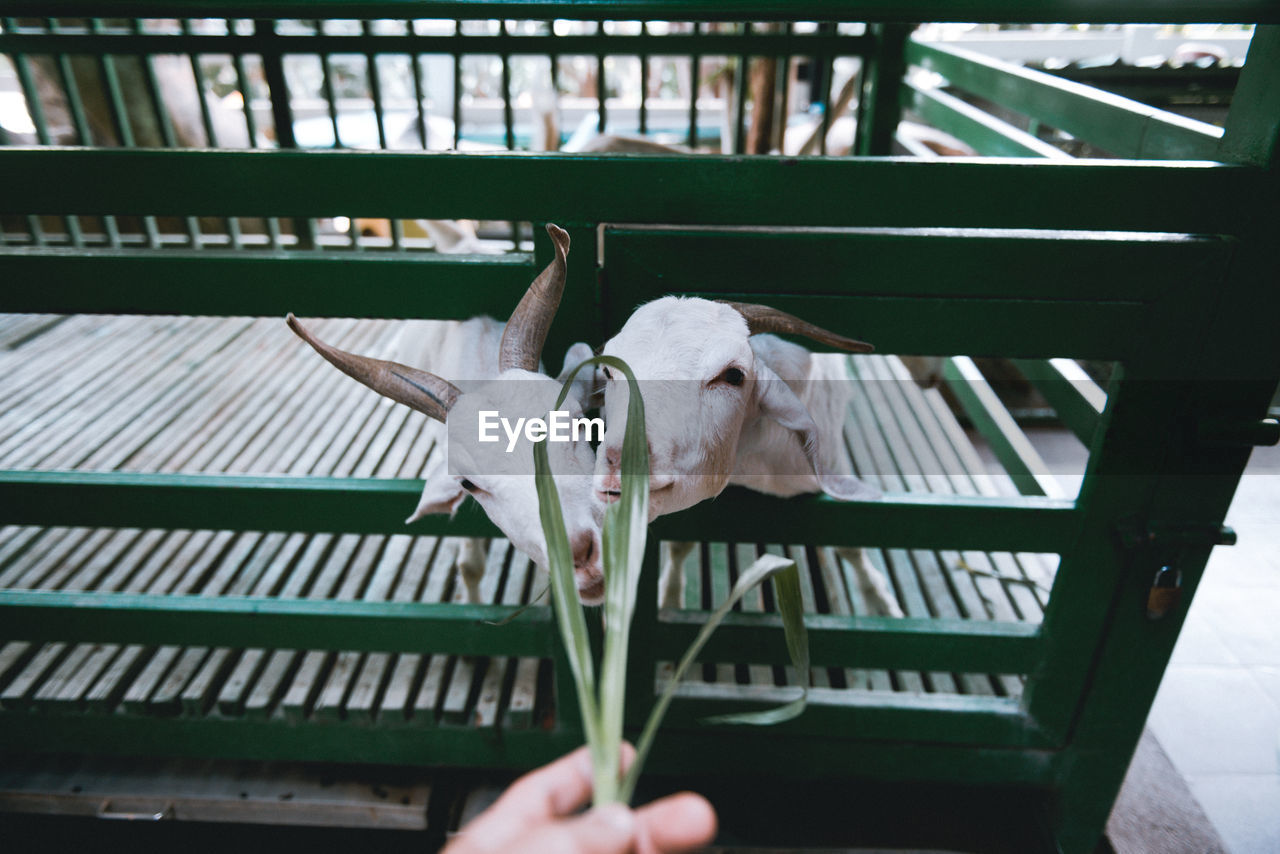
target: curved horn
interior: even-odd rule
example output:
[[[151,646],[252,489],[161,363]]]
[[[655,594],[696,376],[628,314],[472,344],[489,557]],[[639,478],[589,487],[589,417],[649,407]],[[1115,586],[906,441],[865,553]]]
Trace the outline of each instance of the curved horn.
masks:
[[[546,229],[554,244],[555,256],[552,261],[534,281],[510,317],[502,335],[498,370],[504,371],[513,367],[537,372],[542,349],[562,296],[565,284],[569,235],[558,226],[548,223]]]
[[[874,346],[868,343],[838,335],[794,316],[765,305],[734,302],[721,300],[720,302],[733,308],[740,313],[747,323],[751,335],[773,332],[800,335],[832,347],[851,352],[874,352]]]
[[[433,374],[389,361],[351,354],[333,347],[316,338],[290,313],[287,317],[288,326],[323,357],[343,372],[382,395],[404,404],[443,423],[460,392],[457,387]]]

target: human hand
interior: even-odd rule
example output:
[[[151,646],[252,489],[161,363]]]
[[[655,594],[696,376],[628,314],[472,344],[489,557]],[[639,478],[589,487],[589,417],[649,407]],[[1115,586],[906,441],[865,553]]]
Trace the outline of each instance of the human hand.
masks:
[[[486,854],[500,852],[524,854],[677,854],[697,850],[711,843],[716,831],[716,817],[713,809],[702,796],[689,792],[669,796],[633,810],[621,804],[609,804],[577,815],[577,811],[590,801],[593,789],[591,760],[586,746],[516,780],[495,803],[469,823],[446,847],[444,854]],[[624,743],[622,761],[624,771],[634,757],[634,748]]]

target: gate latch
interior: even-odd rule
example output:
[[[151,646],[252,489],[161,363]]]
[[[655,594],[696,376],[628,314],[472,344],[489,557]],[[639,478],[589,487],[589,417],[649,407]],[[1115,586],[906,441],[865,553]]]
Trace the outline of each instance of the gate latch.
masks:
[[[1191,547],[1201,549],[1217,545],[1234,545],[1237,540],[1235,531],[1226,526],[1175,524],[1145,524],[1135,519],[1128,519],[1116,526],[1120,543],[1127,551],[1143,551],[1143,557],[1138,560],[1139,567],[1157,564],[1146,596],[1145,613],[1148,620],[1159,620],[1176,610],[1182,599],[1182,573],[1179,567],[1183,552]]]

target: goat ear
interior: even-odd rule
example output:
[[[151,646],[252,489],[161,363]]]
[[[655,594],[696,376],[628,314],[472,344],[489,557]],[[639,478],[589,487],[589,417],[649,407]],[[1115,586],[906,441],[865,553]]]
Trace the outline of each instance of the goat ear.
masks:
[[[414,513],[406,520],[406,524],[411,523],[427,515],[448,513],[452,517],[468,494],[453,477],[449,475],[444,465],[434,467],[428,472],[424,489]]]
[[[584,411],[600,407],[603,401],[602,394],[593,395],[593,391],[601,385],[598,365],[578,371],[570,390],[570,395],[581,403]],[[572,369],[594,355],[592,348],[583,341],[572,344],[566,353],[563,367],[556,381],[562,384]]]
[[[843,501],[876,499],[882,495],[879,491],[851,474],[826,471],[821,461],[819,450],[819,438],[817,426],[809,412],[793,391],[767,366],[757,360],[755,390],[757,403],[761,414],[776,421],[782,426],[797,433],[806,457],[822,491],[832,498]]]

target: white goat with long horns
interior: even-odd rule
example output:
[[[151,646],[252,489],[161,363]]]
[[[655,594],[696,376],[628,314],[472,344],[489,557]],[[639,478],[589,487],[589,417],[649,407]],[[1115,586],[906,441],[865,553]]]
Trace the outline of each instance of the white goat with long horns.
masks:
[[[854,477],[841,434],[851,391],[842,362],[814,358],[808,349],[764,333],[775,332],[800,335],[841,350],[866,353],[872,346],[836,334],[766,306],[667,296],[639,307],[602,351],[629,363],[646,397],[646,428],[650,446],[650,519],[686,508],[717,495],[730,484],[782,497],[821,492],[840,500],[873,499],[880,493]],[[617,499],[621,440],[626,420],[626,392],[617,393],[618,378],[603,369],[606,439],[597,451],[595,492],[605,503]],[[901,617],[902,612],[884,576],[868,565],[860,548],[838,548],[838,553],[854,565],[864,597],[882,614]],[[682,563],[693,544],[672,542],[668,547],[660,583],[663,607],[678,607],[682,592]]]
[[[492,318],[478,317],[463,321],[421,321],[406,328],[411,334],[423,330],[422,324],[447,324],[431,338],[430,352],[417,357],[428,369],[347,353],[319,341],[290,313],[288,325],[329,362],[364,385],[433,419],[437,449],[429,465],[422,497],[409,523],[431,513],[454,513],[468,494],[477,500],[497,527],[541,568],[547,567],[546,543],[540,522],[530,443],[511,453],[508,441],[480,441],[481,413],[490,413],[514,423],[516,418],[545,419],[554,406],[562,383],[540,372],[540,353],[564,290],[569,236],[562,228],[547,225],[555,247],[555,258],[531,285],[505,326]],[[602,507],[592,494],[593,450],[583,436],[576,441],[554,442],[547,445],[571,546],[579,595],[584,604],[600,604],[604,590],[600,540]],[[460,555],[459,568],[471,602],[478,601],[478,584],[484,569],[483,549],[473,539]],[[559,408],[571,419],[583,414],[578,396],[571,393]],[[584,343],[572,347],[565,363],[568,368],[591,354]]]

